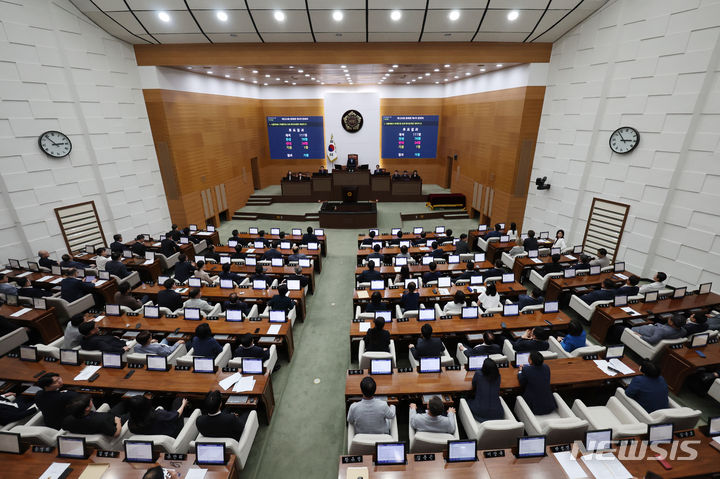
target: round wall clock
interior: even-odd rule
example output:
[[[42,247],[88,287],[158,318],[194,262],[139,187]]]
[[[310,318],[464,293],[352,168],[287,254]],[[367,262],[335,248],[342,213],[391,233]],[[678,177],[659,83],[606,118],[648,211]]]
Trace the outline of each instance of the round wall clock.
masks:
[[[610,148],[616,153],[621,154],[629,153],[636,148],[639,142],[639,133],[635,128],[625,126],[627,127],[620,127],[611,134],[609,141]]]
[[[41,149],[48,155],[54,158],[61,158],[66,156],[72,151],[72,145],[70,139],[64,134],[58,131],[45,131],[39,138],[38,143]]]
[[[354,110],[348,110],[342,115],[341,119],[341,123],[343,127],[347,132],[354,133],[358,131],[362,128],[363,124],[363,117],[358,111]]]

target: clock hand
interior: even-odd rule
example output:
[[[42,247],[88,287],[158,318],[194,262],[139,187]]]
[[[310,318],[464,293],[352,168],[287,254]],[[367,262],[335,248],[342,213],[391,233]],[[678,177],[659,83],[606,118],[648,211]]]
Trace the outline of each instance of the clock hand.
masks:
[[[626,141],[628,140],[625,140],[620,132],[618,132],[619,137],[620,135],[621,140],[625,142]]]

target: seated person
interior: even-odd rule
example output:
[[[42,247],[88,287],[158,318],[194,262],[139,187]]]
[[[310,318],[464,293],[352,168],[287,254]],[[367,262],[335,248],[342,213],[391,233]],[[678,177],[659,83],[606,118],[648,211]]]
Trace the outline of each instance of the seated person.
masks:
[[[134,347],[134,352],[141,354],[148,354],[164,356],[168,356],[174,352],[180,346],[185,343],[184,340],[178,340],[171,346],[166,337],[160,342],[152,338],[151,332],[146,330],[140,332],[136,337],[137,344]]]
[[[95,264],[97,269],[103,271],[105,270],[105,266],[107,262],[111,260],[110,253],[109,249],[102,247],[95,249],[96,258],[95,256]]]
[[[313,242],[317,243],[318,242],[318,238],[314,233],[313,227],[309,226],[308,226],[306,234],[303,235],[302,240],[302,244],[303,244],[307,245],[308,243]]]
[[[518,374],[518,378],[520,385],[524,390],[522,396],[531,410],[536,415],[546,415],[557,409],[557,405],[553,396],[550,384],[551,373],[549,367],[545,365],[543,356],[537,351],[533,351],[530,355],[528,365],[520,367]]]
[[[385,320],[379,317],[374,319],[374,326],[367,331],[364,339],[365,345],[365,351],[373,351],[390,352],[390,335],[388,331],[384,330]]]
[[[59,265],[64,268],[86,269],[86,264],[82,263],[72,260],[69,254],[62,254],[62,260]]]
[[[62,348],[67,349],[73,349],[81,344],[82,336],[78,330],[79,325],[85,322],[84,314],[78,314],[70,319],[67,324],[64,333],[63,344]]]
[[[678,313],[668,320],[667,324],[657,323],[633,327],[632,331],[638,334],[645,341],[651,345],[657,345],[661,340],[668,339],[675,339],[687,336],[684,327],[686,322],[686,318]]]
[[[709,330],[720,330],[720,314],[715,314],[705,310],[706,318],[707,318],[706,323]]]
[[[652,282],[649,284],[645,284],[639,287],[639,294],[644,294],[648,292],[657,291],[661,290],[661,289],[665,288],[665,280],[667,279],[667,275],[663,272],[658,272],[654,277]]]
[[[368,283],[374,280],[381,280],[382,276],[380,272],[375,270],[375,266],[374,262],[370,261],[367,264],[367,269],[365,270],[358,276],[357,281],[360,283]]]
[[[287,312],[291,311],[295,306],[295,302],[288,297],[288,290],[286,284],[280,284],[277,289],[277,293],[267,303],[271,310],[281,310]]]
[[[293,252],[288,258],[288,262],[297,262],[301,259],[307,258],[307,255],[300,253],[299,246],[297,245],[293,245],[292,248],[292,252]]]
[[[89,435],[92,434],[100,434],[113,437],[118,437],[122,429],[122,423],[121,418],[117,416],[112,412],[98,412],[94,410],[94,406],[90,394],[82,393],[76,396],[67,406],[67,412],[70,414],[64,418],[62,422],[62,428],[72,433]]]
[[[376,235],[375,231],[369,231],[368,237],[364,238],[361,242],[361,246],[371,246],[374,241],[374,239]]]
[[[465,271],[461,274],[459,276],[455,277],[455,281],[460,280],[470,280],[472,276],[477,274],[475,271],[475,265],[473,261],[467,261],[466,264]]]
[[[381,253],[381,248],[379,244],[377,244],[373,246],[373,253],[371,253],[366,257],[368,261],[368,263],[371,258],[377,258],[379,259],[381,264],[382,264],[384,259],[384,255],[385,254]]]
[[[294,274],[286,276],[286,280],[299,280],[301,288],[306,288],[309,284],[309,278],[302,274],[302,267],[296,265],[294,269]]]
[[[521,237],[517,237],[516,241],[516,245],[508,251],[508,255],[514,258],[515,257],[526,252],[522,242],[524,242]]]
[[[404,170],[402,175],[401,180],[405,181],[409,181],[410,180],[410,176],[407,170]]]
[[[250,410],[242,411],[238,413],[232,413],[221,410],[222,402],[222,398],[219,390],[213,390],[208,393],[203,403],[203,410],[204,414],[197,418],[196,422],[198,431],[206,437],[230,438],[238,441],[242,435]]]
[[[590,266],[598,265],[602,268],[609,266],[611,259],[607,256],[608,252],[605,248],[599,248],[597,251],[597,257],[590,262]]]
[[[371,296],[371,301],[365,306],[365,312],[385,311],[389,311],[390,307],[387,303],[382,301],[382,296],[379,291],[374,291]]]
[[[560,248],[561,252],[565,251],[568,247],[566,241],[564,237],[564,230],[560,229],[558,229],[556,233],[556,238],[552,246],[552,248]]]
[[[449,301],[444,307],[442,313],[444,315],[460,315],[463,307],[469,306],[469,302],[466,300],[466,296],[463,291],[457,290],[454,296],[453,301]]]
[[[45,250],[41,250],[37,252],[39,257],[38,261],[38,265],[47,269],[50,270],[52,266],[58,266],[58,262],[54,260],[49,257],[49,252]]]
[[[502,350],[500,345],[496,343],[496,339],[493,333],[489,331],[483,332],[483,338],[482,342],[472,348],[470,348],[460,343],[460,350],[464,353],[466,357],[482,355],[502,354]]]
[[[168,235],[161,241],[160,248],[160,254],[164,255],[167,258],[171,256],[180,251],[180,247],[176,244],[172,237]],[[179,231],[178,233],[178,240],[179,238]]]
[[[0,425],[4,426],[10,423],[17,421],[34,414],[38,411],[33,399],[22,395],[16,397],[16,393],[8,392],[0,395]]]
[[[216,276],[212,276],[204,270],[205,265],[205,261],[197,261],[196,265],[197,269],[194,271],[193,276],[200,279],[209,285],[213,285],[219,278]]]
[[[639,292],[639,288],[638,286],[640,279],[637,275],[632,275],[626,280],[626,284],[616,289],[616,296],[636,296]]]
[[[573,319],[568,326],[568,334],[564,337],[558,336],[558,340],[565,351],[571,352],[578,348],[586,346],[586,333],[579,321]]]
[[[208,302],[201,298],[201,292],[200,288],[191,288],[188,293],[188,298],[190,298],[183,303],[183,308],[199,308],[202,313],[209,314],[213,310],[213,306],[211,306]]]
[[[293,175],[292,171],[288,171],[284,179],[288,181],[296,181],[297,177],[294,175]]]
[[[255,280],[264,280],[269,288],[273,280],[266,274],[264,269],[262,265],[256,265],[255,269],[255,273],[250,277],[250,281],[251,285]]]
[[[177,224],[172,224],[171,226],[171,230],[165,236],[170,238],[175,242],[179,241],[181,236],[181,232],[179,231],[178,226]]]
[[[355,427],[355,434],[389,434],[392,420],[395,416],[395,406],[390,406],[384,401],[374,398],[376,387],[376,383],[372,377],[367,376],[361,380],[360,386],[363,396],[362,400],[351,404],[348,411],[347,422]]]
[[[122,354],[131,348],[127,345],[125,341],[110,334],[100,335],[99,330],[95,321],[88,321],[78,325],[78,331],[83,337],[80,343],[81,349],[89,351],[100,351],[110,353]]]
[[[538,250],[539,248],[538,240],[535,237],[535,230],[528,230],[528,237],[524,240],[523,244],[525,251]]]
[[[373,171],[373,175],[376,175],[382,173],[382,169],[379,167],[379,163],[378,165],[377,163]]]
[[[409,267],[408,265],[404,265],[400,267],[400,271],[396,274],[393,280],[394,285],[404,285],[406,279],[410,279],[411,277]]]
[[[569,266],[569,269],[582,270],[588,270],[590,269],[590,265],[591,257],[587,255],[583,254],[581,254],[578,262],[571,266]]]
[[[395,170],[391,178],[394,181],[398,181],[402,179],[402,177],[398,170]]]
[[[579,299],[589,305],[597,301],[610,300],[614,298],[616,293],[615,283],[609,278],[607,278],[603,281],[601,290],[596,290],[586,294],[582,295]]]
[[[243,246],[239,243],[234,247],[234,252],[230,255],[231,259],[245,259],[247,255],[241,250],[243,250]]]
[[[353,170],[358,167],[357,161],[357,157],[353,155],[348,155],[346,164],[346,168],[349,170]]]
[[[427,241],[427,237],[426,239],[427,234],[424,230],[423,232],[421,232],[418,238],[413,241],[413,245],[416,246],[425,246]]]
[[[414,358],[418,359],[421,357],[427,357],[442,356],[445,349],[443,344],[440,338],[433,338],[432,336],[433,330],[431,325],[426,323],[421,328],[421,333],[422,337],[418,339],[416,347],[409,343],[409,349]]]
[[[483,237],[485,241],[489,240],[491,238],[496,238],[494,237],[500,238],[502,235],[502,231],[501,224],[498,223],[494,225],[494,230],[492,230],[486,233]]]
[[[206,264],[210,262],[209,260],[214,260],[217,264],[220,260],[220,254],[215,251],[215,245],[209,243],[206,249],[203,253],[203,255],[205,258]]]
[[[235,241],[239,244],[241,244],[243,240],[241,239],[239,235],[239,231],[236,229],[235,229],[231,231],[232,236],[228,238],[228,243],[231,241]]]
[[[274,241],[271,246],[271,248],[267,249],[263,254],[261,258],[263,260],[271,260],[274,258],[282,258],[283,256],[281,252],[277,249],[279,246],[279,241]]]
[[[238,294],[233,291],[228,298],[228,300],[224,301],[222,305],[223,311],[234,310],[238,310],[242,311],[243,315],[247,315],[252,308],[249,304],[245,302],[240,300]]]
[[[419,293],[416,292],[416,286],[415,282],[410,282],[407,287],[407,290],[403,293],[399,303],[400,307],[403,312],[407,311],[418,310],[420,306],[419,299]]]
[[[188,403],[187,399],[183,399],[177,398],[173,401],[172,410],[168,411],[153,408],[151,400],[142,395],[131,396],[127,401],[127,408],[129,412],[129,422],[128,424],[130,432],[134,434],[151,435],[164,435],[172,437],[177,437],[184,425],[182,416]]]
[[[509,227],[507,230],[506,234],[509,238],[510,242],[518,238],[517,230],[517,226],[515,222],[511,222]]]
[[[19,296],[35,298],[35,297],[39,298],[53,295],[51,291],[47,291],[43,289],[32,286],[28,281],[26,277],[17,277],[14,279],[17,286],[17,293]]]
[[[260,347],[254,344],[254,338],[252,334],[246,333],[241,336],[240,341],[240,346],[234,351],[234,357],[242,357],[259,358],[265,361],[269,359],[270,353],[268,349]]]
[[[453,240],[454,240],[453,231],[453,230],[449,228],[447,229],[446,229],[445,233],[441,234],[438,238],[439,243],[442,244],[448,243],[452,244]]]
[[[463,233],[459,236],[459,240],[455,245],[455,254],[466,254],[470,252],[469,250],[469,246],[467,242],[467,234]]]
[[[551,262],[546,264],[538,271],[541,276],[544,276],[550,273],[559,273],[563,272],[563,268],[560,263],[561,255],[559,254],[553,254],[551,257]]]
[[[496,309],[502,306],[501,299],[499,294],[496,289],[495,285],[494,283],[487,286],[485,291],[481,293],[478,297],[478,304],[482,309],[483,311],[487,311],[489,309]]]
[[[226,263],[221,266],[222,270],[218,276],[218,279],[227,279],[232,280],[235,284],[239,284],[243,281],[244,277],[239,274],[231,272],[231,264]]]
[[[105,270],[112,275],[116,276],[121,279],[125,278],[130,274],[127,269],[124,263],[121,261],[122,253],[117,251],[112,251],[110,260],[105,263]]]
[[[177,262],[174,268],[174,272],[175,280],[181,283],[185,283],[193,274],[195,270],[195,267],[193,263],[187,260],[187,256],[184,254],[180,254]]]
[[[431,245],[432,250],[430,254],[432,256],[435,258],[439,258],[441,259],[445,258],[445,251],[438,246],[438,242],[434,241]]]
[[[500,277],[507,272],[503,264],[501,259],[497,259],[494,264],[494,267],[486,270],[482,272],[483,277],[487,280],[487,278],[496,277]]]
[[[533,287],[530,292],[530,295],[522,294],[518,296],[518,309],[521,310],[527,306],[536,305],[540,305],[544,303],[544,298],[540,289]]]
[[[497,364],[489,358],[486,358],[480,370],[475,370],[472,381],[472,390],[475,396],[467,401],[472,414],[476,421],[481,422],[492,420],[504,419],[505,413],[501,403],[499,392],[501,380]]]
[[[157,305],[168,309],[173,312],[183,307],[183,303],[182,296],[177,292],[173,290],[175,283],[172,278],[167,278],[163,284],[165,289],[158,292],[157,299]]]
[[[513,347],[516,352],[541,351],[549,350],[549,342],[548,344],[549,332],[547,329],[540,327],[536,327],[532,329],[527,329],[521,338],[514,340]]]
[[[413,172],[411,176],[411,179],[415,180],[419,180],[421,179],[420,175],[419,175],[417,170],[413,170]]]
[[[218,342],[213,338],[211,329],[208,323],[203,322],[197,326],[195,330],[195,335],[192,340],[190,346],[193,350],[193,355],[198,356],[211,357],[215,358],[222,350],[222,348]]]
[[[180,475],[175,469],[166,469],[159,465],[151,467],[146,471],[142,477],[142,479],[179,479]]]
[[[64,419],[69,413],[66,406],[80,394],[74,391],[62,390],[63,384],[62,377],[58,374],[53,372],[49,372],[44,374],[37,380],[36,385],[42,389],[36,395],[35,399],[37,407],[43,413],[43,420],[46,426],[56,429],[60,429]]]
[[[389,246],[395,246],[395,247],[399,246],[400,242],[402,239],[403,235],[402,231],[398,231],[395,238],[391,239],[389,242]]]
[[[437,264],[433,261],[428,264],[429,271],[424,273],[422,277],[423,284],[427,285],[428,282],[433,281],[437,281],[441,274],[437,269]]]
[[[144,244],[144,235],[140,234],[136,236],[135,241],[130,248],[133,254],[144,259],[147,249]]]
[[[144,302],[139,300],[130,294],[130,284],[126,282],[118,284],[118,291],[115,292],[113,300],[115,304],[126,307],[134,311],[139,309],[143,306]],[[146,294],[143,299],[147,302],[148,298]]]
[[[72,303],[86,295],[93,292],[96,279],[89,283],[78,278],[77,269],[71,268],[65,271],[65,278],[60,282],[61,292],[61,298],[69,303]]]
[[[666,381],[660,374],[660,370],[655,364],[648,360],[644,360],[639,371],[644,375],[633,377],[625,391],[626,395],[636,401],[649,413],[669,407],[668,394],[668,387]]]
[[[113,236],[113,241],[110,245],[110,248],[111,252],[117,252],[121,254],[125,248],[125,246],[123,243],[122,235],[120,234],[116,234],[114,235]]]
[[[445,433],[448,434],[454,434],[455,430],[455,409],[452,407],[448,408],[448,414],[443,416],[444,406],[441,398],[436,395],[429,400],[427,410],[425,414],[417,414],[417,405],[414,403],[410,403],[409,422],[411,427],[418,432]]]
[[[697,312],[692,314],[688,317],[684,327],[688,336],[695,334],[704,332],[708,330],[707,315],[703,312]]]

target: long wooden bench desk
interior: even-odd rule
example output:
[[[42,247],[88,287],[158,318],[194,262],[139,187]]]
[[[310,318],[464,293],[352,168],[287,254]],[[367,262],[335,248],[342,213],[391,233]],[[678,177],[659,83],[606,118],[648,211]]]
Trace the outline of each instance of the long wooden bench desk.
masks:
[[[408,253],[414,257],[419,257],[430,254],[433,250],[431,248],[423,246],[414,246],[409,248],[408,249]],[[371,248],[363,248],[358,250],[357,255],[357,264],[360,265],[364,259],[375,251]],[[384,255],[387,258],[401,253],[400,247],[384,247],[386,248],[381,248],[380,253]],[[443,245],[438,247],[446,253],[454,251],[455,249],[454,245]]]
[[[6,318],[21,327],[28,327],[36,331],[40,336],[42,340],[46,344],[55,340],[64,334],[56,316],[54,306],[45,310],[32,308],[17,317],[12,315],[27,308],[23,306],[11,306],[4,303],[0,308],[0,317]]]
[[[630,314],[619,307],[612,306],[600,308],[596,308],[591,319],[590,334],[601,343],[605,342],[609,330],[615,323],[626,323],[632,319],[641,319],[656,315],[680,312],[698,308],[709,308],[720,304],[720,295],[715,293],[702,294],[704,295],[694,294],[678,299],[669,298],[650,303],[641,302],[627,305],[639,314],[635,315]]]
[[[451,264],[445,263],[436,265],[436,270],[442,274],[447,273],[457,275],[464,273],[466,269],[467,262],[462,262]],[[374,270],[379,271],[384,278],[393,278],[399,273],[400,267],[390,266],[382,266]],[[411,275],[421,275],[430,271],[429,265],[415,264],[413,265],[408,265],[409,270]],[[492,268],[492,264],[486,261],[481,262],[474,262],[475,270],[478,275],[483,275],[480,270]],[[367,266],[356,266],[355,275],[360,275],[363,271],[367,270]]]
[[[192,243],[176,243],[179,248],[179,252],[186,255],[189,260],[193,259],[195,255],[195,249]],[[161,252],[161,242],[158,240],[150,240],[144,241],[142,243],[148,251],[157,252]],[[136,242],[134,241],[130,241],[125,243],[128,249]]]
[[[295,266],[289,266],[275,267],[271,266],[263,266],[266,275],[281,280],[286,276],[295,274]],[[255,266],[248,266],[237,264],[231,264],[231,272],[250,276],[255,273]],[[302,274],[308,278],[309,282],[309,293],[314,294],[315,288],[315,279],[314,268],[308,267],[302,269]],[[221,272],[223,265],[216,263],[207,263],[204,269],[211,275],[215,275]]]
[[[720,365],[720,343],[714,343],[700,348],[691,348],[685,347],[678,349],[674,349],[666,348],[661,363],[661,370],[670,390],[677,393],[682,387],[687,377],[693,373],[699,368],[713,368]],[[702,352],[706,357],[700,357],[696,351]]]
[[[128,316],[124,314],[120,316],[104,316],[97,324],[100,329],[132,331],[145,330],[161,333],[172,333],[176,331],[183,334],[192,335],[200,322],[207,322],[210,326],[214,335],[221,335],[240,336],[246,334],[252,334],[257,337],[272,338],[272,344],[277,338],[287,349],[288,357],[292,358],[294,347],[293,331],[290,322],[280,323],[270,323],[268,318],[264,318],[259,321],[251,321],[245,318],[242,322],[234,321],[227,321],[222,318],[215,320],[203,319],[199,321],[185,320],[181,315],[177,318],[146,318],[142,315],[136,316]],[[277,333],[271,334],[268,329],[277,324],[280,328]],[[270,338],[263,342],[270,344]]]
[[[312,259],[314,263],[315,271],[320,273],[322,268],[322,263],[320,250],[309,250],[304,248],[299,250],[299,253],[303,254]],[[269,249],[267,248],[242,248],[242,254],[251,254],[260,257]],[[215,248],[215,252],[220,254],[225,253],[232,254],[236,252],[235,248],[224,246],[219,246]],[[293,253],[292,249],[278,249],[279,252],[285,257],[292,255]]]
[[[219,382],[235,373],[219,370],[214,373],[195,373],[191,370],[151,371],[144,369],[132,369],[125,367],[121,369],[102,368],[98,371],[99,377],[93,382],[73,379],[84,369],[85,365],[74,366],[41,360],[37,362],[29,362],[7,356],[0,358],[0,379],[19,382],[34,382],[43,372],[54,372],[61,375],[66,387],[112,391],[116,390],[141,391],[156,393],[172,393],[192,396],[199,399],[204,398],[208,391],[218,389],[225,397],[236,394],[248,396],[248,406],[261,405],[269,424],[275,406],[270,371],[263,375],[254,375],[255,385],[252,391],[234,393],[231,389],[225,391],[219,386]],[[125,375],[131,370],[135,371],[130,378],[125,379]]]
[[[487,260],[492,261],[498,260],[502,252],[506,252],[510,250],[517,245],[516,240],[505,242],[496,241],[490,242],[487,245],[486,254]],[[553,241],[549,240],[544,240],[538,239],[538,244],[539,248],[547,248],[552,247]]]
[[[468,291],[468,286],[458,286],[454,285],[448,288],[424,287],[416,289],[420,296],[420,301],[443,301],[452,300],[457,291],[462,291],[469,298],[475,301],[480,294],[474,286],[472,292]],[[520,294],[526,293],[526,289],[518,282],[506,283],[495,282],[497,292],[504,296],[511,296],[516,297]],[[396,302],[400,300],[404,291],[403,287],[395,289],[376,290],[382,294],[383,300]],[[353,296],[353,305],[369,302],[372,294],[377,291],[367,290],[355,290]],[[442,289],[447,290],[447,294],[443,294]]]
[[[203,231],[195,231],[190,233],[190,236],[206,240],[209,244],[218,245],[220,244],[220,238],[217,229],[213,232]]]
[[[385,233],[383,234],[378,234],[373,237],[373,241],[379,241],[386,242],[391,241],[398,240],[397,235]],[[403,232],[403,236],[399,239],[403,241],[409,240],[413,242],[422,238],[420,234],[417,234],[409,232]],[[433,232],[425,232],[425,240],[434,240],[440,237],[442,237]],[[358,234],[358,249],[363,241],[367,239],[371,239],[369,235],[365,234]]]
[[[517,280],[520,281],[525,270],[539,269],[552,262],[552,257],[548,255],[536,258],[528,258],[527,256],[515,257],[512,270]],[[568,265],[578,261],[577,257],[570,255],[562,255],[560,259],[559,263],[563,265]]]
[[[274,241],[288,241],[294,244],[302,244],[303,235],[299,235],[285,234],[284,238],[281,239],[279,235],[269,234],[266,232],[263,237],[265,240]],[[243,246],[246,246],[246,242],[251,242],[256,239],[260,239],[259,234],[252,234],[245,232],[241,232],[237,235],[243,242]],[[327,255],[327,235],[317,235],[318,241],[320,245],[322,257]]]
[[[60,286],[60,282],[65,278],[63,276],[59,276],[44,272],[32,272],[28,270],[13,270],[6,275],[12,280],[17,277],[25,277],[33,286],[44,289],[51,289]],[[112,302],[117,288],[117,282],[112,278],[108,280],[99,280],[94,284],[95,292],[101,296],[107,302]]]
[[[163,273],[159,258],[155,259],[151,264],[145,264],[145,258],[121,258],[121,260],[129,270],[139,272],[142,281],[157,281],[157,278]],[[96,255],[87,253],[80,253],[73,256],[74,260],[90,265],[94,268]]]
[[[554,301],[560,296],[562,292],[572,290],[583,287],[586,288],[599,287],[605,279],[611,279],[616,285],[621,285],[626,281],[613,272],[606,272],[595,275],[591,275],[586,272],[584,275],[571,278],[566,278],[562,277],[552,278],[548,281],[548,287],[544,296],[546,301]],[[622,274],[626,276],[633,275],[625,270]]]

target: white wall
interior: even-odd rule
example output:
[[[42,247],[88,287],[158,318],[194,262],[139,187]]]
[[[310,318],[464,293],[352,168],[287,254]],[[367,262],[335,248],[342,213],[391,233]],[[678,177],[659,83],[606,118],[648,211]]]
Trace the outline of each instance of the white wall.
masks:
[[[46,249],[58,256],[66,251],[53,208],[94,199],[106,234],[144,232],[156,233],[168,229],[169,215],[132,46],[118,40],[96,27],[67,0],[16,0],[12,3],[0,1],[0,191],[0,259],[33,257],[38,249]],[[73,145],[72,153],[63,159],[51,159],[39,149],[37,139],[40,134],[51,129],[68,133]]]
[[[649,276],[659,269],[669,274],[671,285],[694,285],[712,280],[716,291],[720,290],[720,74],[720,0],[685,0],[678,2],[647,0],[615,0],[576,27],[553,45],[548,82],[531,178],[547,175],[550,191],[537,191],[531,181],[524,227],[542,230],[564,228],[574,244],[581,241],[593,196],[632,205],[618,257],[626,261],[629,270]],[[641,136],[638,148],[628,155],[612,154],[607,143],[612,130],[627,125],[637,128]]]
[[[332,134],[336,147],[338,164],[345,164],[349,153],[358,154],[358,163],[375,166],[379,160],[380,126],[380,96],[375,92],[333,92],[327,91],[324,96],[324,118],[325,140],[328,145]],[[345,131],[341,124],[342,115],[347,111],[352,109],[359,111],[363,117],[363,126],[359,131],[352,133]],[[328,162],[328,168],[332,168]]]

